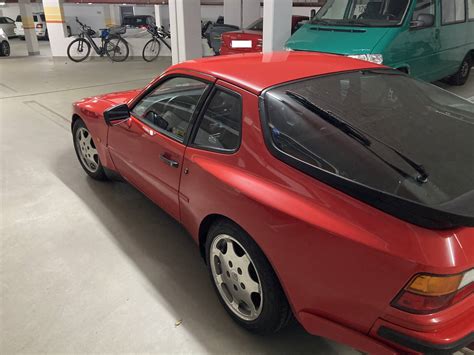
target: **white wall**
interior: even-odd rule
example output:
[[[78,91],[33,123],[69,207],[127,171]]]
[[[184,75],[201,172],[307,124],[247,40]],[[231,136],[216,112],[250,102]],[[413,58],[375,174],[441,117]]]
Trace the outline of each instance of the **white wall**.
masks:
[[[73,34],[78,34],[80,26],[76,23],[75,18],[76,16],[83,23],[89,26],[96,31],[101,28],[106,28],[103,5],[74,4],[68,3],[64,3],[64,15],[67,23],[71,28]]]
[[[16,18],[20,13],[18,3],[7,3],[4,5],[0,6],[0,11],[2,14],[2,16],[10,17],[11,19],[16,20]],[[31,4],[32,6],[33,12],[43,12],[43,9],[42,4],[37,3],[33,3]]]
[[[210,21],[215,22],[219,16],[224,16],[224,6],[222,5],[202,5],[201,8],[201,17],[202,21]]]

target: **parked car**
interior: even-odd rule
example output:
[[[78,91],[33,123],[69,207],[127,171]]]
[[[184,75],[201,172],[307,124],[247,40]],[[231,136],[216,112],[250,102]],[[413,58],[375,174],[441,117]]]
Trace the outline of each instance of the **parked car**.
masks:
[[[220,15],[215,23],[208,21],[202,24],[201,29],[203,38],[207,39],[208,45],[213,50],[214,54],[218,55],[221,47],[221,35],[226,32],[241,29],[237,26],[224,23],[224,18]]]
[[[154,17],[150,15],[135,15],[133,16],[126,16],[124,17],[122,22],[122,26],[126,26],[128,28],[141,28],[146,30],[147,27],[151,25],[156,25],[156,22]]]
[[[15,23],[11,18],[3,16],[0,16],[0,28],[3,29],[4,32],[7,37],[14,37],[15,35],[14,28],[15,30]]]
[[[380,65],[336,55],[299,52],[282,52],[267,56],[258,53],[195,60],[172,66],[144,89],[91,97],[75,103],[72,119],[73,143],[81,166],[90,177],[101,180],[120,175],[184,225],[197,244],[205,260],[214,289],[228,313],[240,325],[253,332],[272,333],[282,328],[293,315],[308,332],[344,342],[369,354],[453,351],[473,343],[474,291],[474,154],[472,147],[474,132],[474,105],[468,101],[395,70]]]
[[[139,37],[148,36],[147,28],[150,26],[156,26],[156,22],[154,17],[150,15],[136,15],[132,16],[125,16],[122,21],[122,26],[126,27],[126,37]]]
[[[38,39],[45,39],[45,40],[49,39],[46,21],[45,14],[41,12],[37,13],[33,13],[33,18],[35,29],[36,34]],[[24,41],[25,37],[24,30],[21,15],[18,15],[15,23],[16,27],[14,31],[17,36]],[[69,24],[66,24],[67,31],[67,35],[69,38],[72,34],[71,28]]]
[[[294,50],[305,50],[340,54],[384,64],[408,73],[414,77],[431,82],[448,77],[451,84],[462,85],[467,81],[474,59],[474,2],[465,0],[391,0],[387,1],[361,0],[340,0],[327,2],[312,20],[291,37],[286,44],[287,48]]]
[[[2,28],[0,28],[0,56],[10,56],[10,44],[7,36]]]
[[[243,53],[256,52],[262,51],[263,37],[263,17],[248,26],[245,30],[226,32],[221,35],[221,41],[220,54],[222,55]],[[291,33],[293,33],[300,27],[300,23],[310,20],[308,16],[292,16]]]

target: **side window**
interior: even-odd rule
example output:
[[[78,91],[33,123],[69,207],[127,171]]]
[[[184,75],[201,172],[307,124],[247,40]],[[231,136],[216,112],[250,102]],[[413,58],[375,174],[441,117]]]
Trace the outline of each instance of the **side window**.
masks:
[[[161,84],[139,102],[132,110],[133,115],[163,133],[181,142],[183,142],[194,112],[202,95],[208,86],[205,82],[185,77],[176,77],[168,80]]]
[[[12,19],[8,17],[6,19],[8,23],[13,24],[15,21]]]
[[[465,7],[465,0],[442,0],[442,4],[441,8],[442,12],[442,24],[448,24],[460,22],[464,22],[466,18]]]
[[[474,0],[468,0],[469,17],[470,20],[474,20]]]
[[[412,20],[415,21],[417,20],[419,15],[424,14],[435,15],[435,11],[436,7],[435,4],[435,0],[417,0],[416,6],[414,11]]]
[[[0,24],[4,24],[7,23],[6,18],[2,17],[0,17]]]
[[[235,151],[239,148],[241,136],[242,108],[241,99],[239,95],[220,90],[218,89],[213,95],[209,104],[206,108],[194,140],[194,146],[226,152],[231,152]]]

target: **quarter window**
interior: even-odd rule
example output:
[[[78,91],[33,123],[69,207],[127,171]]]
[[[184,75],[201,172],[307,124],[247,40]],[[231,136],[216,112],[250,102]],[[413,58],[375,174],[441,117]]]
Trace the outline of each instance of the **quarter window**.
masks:
[[[240,145],[242,107],[240,97],[236,94],[232,94],[226,91],[217,90],[214,94],[204,114],[194,140],[194,146],[227,152],[232,152],[238,149]]]
[[[461,22],[465,21],[466,17],[465,8],[465,0],[442,0],[442,24],[449,24],[454,23]]]
[[[435,0],[418,0],[415,9],[412,20],[416,21],[417,20],[419,15],[424,14],[435,15]]]
[[[175,77],[164,82],[141,100],[133,109],[132,113],[136,117],[155,128],[159,131],[181,142],[183,142],[194,112],[202,95],[208,86],[206,83],[194,79],[183,77]]]

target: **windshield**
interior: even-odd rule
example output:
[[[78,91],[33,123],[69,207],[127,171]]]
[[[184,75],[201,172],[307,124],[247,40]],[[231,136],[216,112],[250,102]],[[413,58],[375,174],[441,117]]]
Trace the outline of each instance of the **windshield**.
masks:
[[[400,25],[407,10],[409,4],[409,0],[328,0],[325,4],[313,19],[311,23],[327,25],[378,27],[395,26]]]
[[[393,70],[379,69],[339,74],[313,78],[287,84],[268,90],[264,97],[268,134],[271,144],[291,165],[318,178],[321,171],[343,179],[348,184],[353,183],[392,196],[426,206],[438,206],[474,192],[474,104],[434,86],[410,78]],[[420,179],[425,173],[428,179]]]

